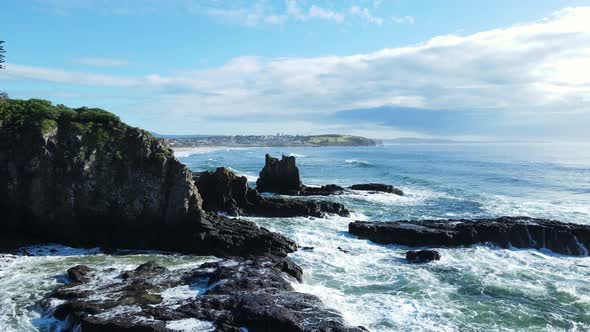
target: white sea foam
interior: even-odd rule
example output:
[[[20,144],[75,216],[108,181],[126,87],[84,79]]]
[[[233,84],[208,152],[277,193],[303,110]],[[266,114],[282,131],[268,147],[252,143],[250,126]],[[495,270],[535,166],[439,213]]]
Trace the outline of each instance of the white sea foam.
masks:
[[[587,217],[590,216],[590,205],[583,201],[578,201],[571,199],[558,200],[544,199],[538,199],[510,197],[499,195],[489,195],[483,207],[486,212],[490,215],[500,216],[507,215],[515,215],[535,217],[540,217],[584,224],[590,224],[590,219]]]
[[[368,161],[353,159],[348,159],[344,161],[349,164],[353,164],[363,166],[367,166],[371,165]]]
[[[169,321],[166,325],[167,328],[175,331],[192,332],[196,332],[215,331],[215,326],[211,322],[205,321],[200,320],[192,318],[176,320]]]
[[[288,157],[289,156],[299,158],[306,158],[307,156],[305,155],[293,153],[289,153]]]
[[[408,205],[425,203],[425,201],[443,198],[455,198],[446,193],[433,191],[428,189],[416,188],[403,188],[404,192],[402,196],[390,193],[378,192],[371,192],[356,190],[352,190],[349,192],[345,193],[344,197],[354,200],[358,200],[385,205],[396,204],[401,204]]]

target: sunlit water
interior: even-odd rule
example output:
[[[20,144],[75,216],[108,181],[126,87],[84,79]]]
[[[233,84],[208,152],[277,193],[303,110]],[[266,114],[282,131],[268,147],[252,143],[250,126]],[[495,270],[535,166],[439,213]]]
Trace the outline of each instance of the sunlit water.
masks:
[[[372,182],[392,184],[405,190],[406,196],[358,193],[327,198],[341,202],[354,212],[350,218],[332,217],[327,219],[297,218],[276,219],[248,218],[263,226],[291,237],[301,245],[314,247],[314,251],[298,251],[290,256],[305,269],[304,283],[295,285],[298,290],[319,295],[326,304],[341,311],[349,324],[362,325],[373,331],[494,331],[498,330],[561,331],[590,331],[590,258],[569,257],[538,250],[507,250],[482,246],[440,250],[443,259],[434,263],[418,265],[404,263],[406,247],[379,245],[347,235],[347,224],[353,220],[386,220],[440,218],[471,218],[516,215],[550,218],[569,222],[590,223],[590,146],[582,144],[561,145],[553,144],[505,144],[489,145],[469,144],[465,145],[401,145],[374,147],[306,148],[257,148],[184,152],[178,154],[179,159],[194,170],[212,170],[219,166],[226,166],[249,178],[252,184],[263,165],[265,153],[295,155],[304,183],[314,185],[333,183],[344,185]],[[34,304],[64,279],[64,270],[77,263],[126,269],[154,258],[168,267],[198,265],[211,257],[140,255],[114,257],[60,248],[59,253],[49,256],[0,258],[0,330],[52,330],[56,322],[44,318]]]

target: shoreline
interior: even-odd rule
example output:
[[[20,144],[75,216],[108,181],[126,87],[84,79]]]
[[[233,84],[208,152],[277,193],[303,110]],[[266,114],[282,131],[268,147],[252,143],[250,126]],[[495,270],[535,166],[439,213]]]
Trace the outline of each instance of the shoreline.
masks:
[[[200,146],[196,147],[171,147],[174,153],[174,157],[186,157],[193,154],[207,153],[215,151],[223,150],[227,151],[234,150],[240,150],[249,148],[253,147],[243,147],[221,146]]]

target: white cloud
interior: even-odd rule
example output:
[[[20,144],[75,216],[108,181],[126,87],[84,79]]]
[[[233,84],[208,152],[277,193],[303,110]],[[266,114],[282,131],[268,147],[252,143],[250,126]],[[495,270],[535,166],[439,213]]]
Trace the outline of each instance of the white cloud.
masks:
[[[387,49],[365,54],[308,58],[281,58],[239,57],[220,67],[165,76],[157,74],[133,77],[75,72],[11,64],[0,75],[0,79],[24,79],[76,85],[120,87],[135,91],[149,90],[150,96],[158,94],[157,103],[152,100],[138,106],[142,111],[165,115],[159,125],[165,122],[176,123],[185,117],[201,123],[217,123],[220,128],[226,123],[209,119],[211,115],[245,119],[256,115],[267,114],[263,121],[268,128],[286,123],[297,123],[306,119],[328,115],[340,110],[392,105],[433,109],[462,110],[502,113],[506,123],[530,118],[543,119],[566,113],[590,115],[590,34],[590,7],[566,8],[545,20],[463,36],[453,35],[439,36],[417,45]]]
[[[362,18],[366,20],[367,22],[379,25],[382,25],[384,22],[383,18],[372,15],[369,9],[367,8],[362,8],[356,5],[355,5],[351,7],[349,11],[352,16],[357,16]]]
[[[75,63],[89,66],[104,67],[124,67],[129,65],[131,63],[127,60],[121,59],[106,58],[94,57],[80,57],[82,58],[73,59]]]
[[[396,23],[397,24],[414,24],[415,22],[415,18],[411,16],[395,16],[391,18],[392,22]]]
[[[333,11],[324,9],[315,5],[312,5],[309,9],[309,11],[308,16],[312,18],[317,18],[327,20],[332,20],[336,22],[341,23],[344,21],[344,15]]]

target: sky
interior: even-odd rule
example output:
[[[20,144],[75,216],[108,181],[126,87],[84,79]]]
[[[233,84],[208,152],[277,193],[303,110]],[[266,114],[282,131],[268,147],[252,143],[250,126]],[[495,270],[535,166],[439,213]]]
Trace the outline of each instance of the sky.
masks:
[[[0,39],[6,42],[6,68],[0,71],[0,89],[13,98],[41,98],[72,107],[86,106],[103,108],[120,116],[127,123],[161,134],[314,134],[337,133],[362,135],[374,138],[414,137],[493,140],[549,140],[590,141],[590,1],[508,0],[485,1],[459,0],[436,1],[392,0],[267,0],[233,1],[211,0],[3,0],[0,6]]]

